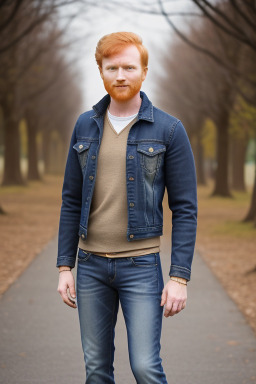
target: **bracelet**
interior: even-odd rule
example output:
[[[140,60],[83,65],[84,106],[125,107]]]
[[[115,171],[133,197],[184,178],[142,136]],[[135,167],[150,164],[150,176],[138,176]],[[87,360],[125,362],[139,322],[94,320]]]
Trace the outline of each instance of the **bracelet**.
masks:
[[[170,280],[172,280],[184,285],[187,285],[187,282],[182,281],[178,278],[174,277],[170,277]]]
[[[60,273],[64,271],[71,271],[71,269],[63,269],[58,272]]]

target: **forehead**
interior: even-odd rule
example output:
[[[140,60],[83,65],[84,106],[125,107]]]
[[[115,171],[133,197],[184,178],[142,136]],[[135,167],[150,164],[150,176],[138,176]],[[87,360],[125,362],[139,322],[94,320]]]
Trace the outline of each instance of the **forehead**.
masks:
[[[129,64],[133,63],[139,65],[141,64],[141,58],[140,53],[136,46],[132,45],[125,48],[120,52],[116,54],[112,55],[108,57],[103,57],[102,62],[102,66],[104,66],[115,63],[116,64],[120,64],[129,63]]]

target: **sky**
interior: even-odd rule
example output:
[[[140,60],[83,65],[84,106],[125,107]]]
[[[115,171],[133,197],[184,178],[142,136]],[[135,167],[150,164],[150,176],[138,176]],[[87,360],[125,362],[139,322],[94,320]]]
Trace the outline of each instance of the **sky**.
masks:
[[[149,68],[147,77],[141,89],[146,92],[150,99],[155,103],[157,90],[156,84],[157,80],[157,75],[162,73],[161,56],[173,35],[172,30],[162,15],[153,15],[142,13],[133,12],[126,8],[116,6],[115,9],[110,10],[99,7],[91,7],[84,13],[81,9],[81,15],[75,19],[68,33],[78,39],[77,43],[72,49],[73,54],[79,55],[78,64],[82,75],[80,80],[83,96],[83,111],[88,110],[106,94],[97,66],[94,56],[96,46],[98,41],[102,36],[113,32],[122,31],[131,31],[140,35],[143,39],[143,43],[147,48],[149,52]],[[178,1],[172,1],[168,9],[174,11],[184,9],[184,2],[180,0],[178,5]],[[176,23],[185,23],[180,17],[175,17]],[[122,3],[121,0],[116,1]],[[155,7],[156,10],[160,8]]]

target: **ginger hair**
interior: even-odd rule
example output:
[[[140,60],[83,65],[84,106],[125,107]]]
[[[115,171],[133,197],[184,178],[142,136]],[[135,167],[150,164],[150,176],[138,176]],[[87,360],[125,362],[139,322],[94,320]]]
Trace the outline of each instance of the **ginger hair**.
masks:
[[[99,67],[102,68],[102,59],[109,57],[115,54],[119,54],[123,49],[131,45],[135,45],[140,52],[142,68],[146,68],[148,65],[148,52],[146,48],[142,43],[141,37],[136,34],[132,32],[115,32],[117,33],[112,33],[104,36],[100,39],[96,47],[95,56],[96,61]]]

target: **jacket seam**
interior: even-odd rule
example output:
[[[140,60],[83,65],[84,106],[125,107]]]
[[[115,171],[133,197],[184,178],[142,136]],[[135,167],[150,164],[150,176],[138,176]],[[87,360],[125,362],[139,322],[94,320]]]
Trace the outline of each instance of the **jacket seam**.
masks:
[[[171,127],[171,131],[169,136],[167,145],[171,144],[171,141],[173,137],[176,126],[177,128],[178,123],[182,122],[179,120],[178,120],[174,122]]]

